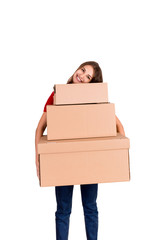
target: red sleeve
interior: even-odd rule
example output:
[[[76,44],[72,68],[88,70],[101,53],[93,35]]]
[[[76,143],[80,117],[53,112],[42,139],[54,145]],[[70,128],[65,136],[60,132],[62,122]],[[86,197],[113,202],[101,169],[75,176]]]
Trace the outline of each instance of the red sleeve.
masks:
[[[53,105],[53,102],[54,90],[49,97],[44,107],[44,108],[43,112],[46,112],[46,106],[49,105]]]

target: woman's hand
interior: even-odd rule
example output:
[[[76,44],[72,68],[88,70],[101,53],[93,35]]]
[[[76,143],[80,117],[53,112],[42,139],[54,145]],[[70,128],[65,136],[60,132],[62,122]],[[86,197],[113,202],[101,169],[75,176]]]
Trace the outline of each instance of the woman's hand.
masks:
[[[36,161],[36,165],[37,175],[38,179],[40,179],[39,165],[39,156],[36,152],[36,159],[35,163]]]
[[[117,117],[116,115],[116,124],[117,132],[118,132],[124,136],[125,136],[125,132],[122,124],[118,118]]]
[[[37,176],[40,180],[39,164],[38,146],[38,144],[40,140],[41,136],[42,138],[43,132],[44,132],[46,127],[47,127],[47,114],[45,111],[42,115],[37,127],[35,137],[35,151],[36,157],[35,155],[36,161],[35,159],[37,174]]]

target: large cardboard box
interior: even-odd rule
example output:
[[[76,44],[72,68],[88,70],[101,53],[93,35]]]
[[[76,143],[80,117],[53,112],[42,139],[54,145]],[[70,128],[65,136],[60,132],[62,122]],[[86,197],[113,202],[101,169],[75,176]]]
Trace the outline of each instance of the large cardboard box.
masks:
[[[73,104],[93,103],[97,103],[108,102],[108,87],[107,83],[87,83],[83,84],[58,84],[54,85],[54,105]]]
[[[47,139],[50,140],[64,139],[81,138],[97,137],[110,136],[116,136],[116,127],[115,106],[113,103],[101,103],[97,104],[91,104],[69,105],[61,105],[57,106],[53,105],[47,105]]]
[[[48,141],[46,136],[42,136],[38,145],[38,151],[40,163],[40,187],[54,186],[75,185],[85,184],[100,183],[115,182],[130,181],[129,152],[129,145],[130,147],[129,139],[125,137],[118,133],[116,137],[111,137],[91,138],[66,140]]]

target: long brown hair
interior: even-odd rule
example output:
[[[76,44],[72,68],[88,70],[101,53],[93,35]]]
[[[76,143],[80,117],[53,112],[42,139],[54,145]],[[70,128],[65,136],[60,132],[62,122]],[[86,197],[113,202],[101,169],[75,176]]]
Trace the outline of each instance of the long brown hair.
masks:
[[[86,65],[91,65],[93,67],[94,71],[94,75],[91,81],[90,82],[90,83],[94,83],[103,82],[102,70],[101,69],[98,63],[94,61],[89,61],[82,63],[77,69],[75,72]],[[67,84],[69,84],[73,83],[73,76],[74,74],[68,79]]]

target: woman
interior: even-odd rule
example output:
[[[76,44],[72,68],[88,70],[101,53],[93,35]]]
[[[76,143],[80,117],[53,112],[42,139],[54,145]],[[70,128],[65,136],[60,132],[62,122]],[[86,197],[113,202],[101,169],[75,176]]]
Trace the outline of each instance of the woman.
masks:
[[[72,199],[73,189],[74,185],[68,185],[66,186],[55,186],[55,190],[57,205],[57,211],[55,212],[56,226],[56,240],[67,240],[69,231],[69,220],[71,212],[72,204]],[[83,208],[85,220],[85,225],[87,240],[97,240],[98,228],[98,211],[96,202],[98,189],[98,184],[84,184],[80,185],[82,201]],[[94,83],[103,82],[102,72],[100,67],[98,63],[93,61],[91,61],[82,63],[70,78],[67,82],[67,84],[75,84],[90,83]],[[36,150],[36,161],[37,175],[39,178],[39,165],[37,149],[37,145],[47,126],[46,113],[46,105],[53,105],[53,100],[54,92],[52,92],[45,105],[43,113],[37,127],[36,132],[35,142]],[[119,119],[116,116],[116,123],[117,131],[124,135],[124,129]]]

